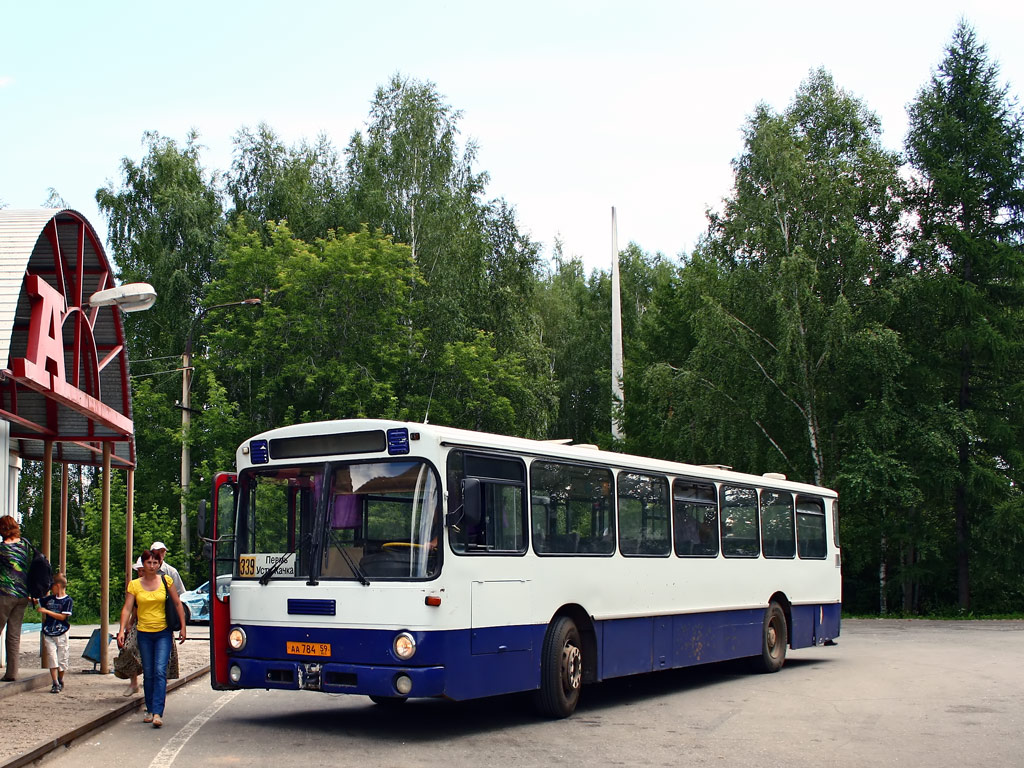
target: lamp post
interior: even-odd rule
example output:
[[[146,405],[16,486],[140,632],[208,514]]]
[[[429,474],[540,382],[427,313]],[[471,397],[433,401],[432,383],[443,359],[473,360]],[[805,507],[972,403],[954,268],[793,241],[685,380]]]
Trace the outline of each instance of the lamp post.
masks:
[[[110,442],[103,442],[103,464],[101,490],[101,559],[100,588],[101,592],[100,627],[100,637],[109,637],[109,594],[110,506],[111,467],[112,446]],[[146,310],[153,306],[157,297],[155,289],[147,283],[129,283],[92,293],[87,303],[93,308],[114,306],[126,313]],[[133,507],[133,470],[129,468],[126,519],[126,563],[130,562]],[[100,658],[100,671],[105,674],[109,671],[109,657],[107,643],[101,643]],[[62,520],[61,525],[62,539],[66,533],[66,500],[65,485],[62,481]],[[61,566],[63,566],[64,543],[62,542]],[[46,515],[50,514],[47,506]]]
[[[187,574],[190,572],[190,542],[187,512],[187,497],[191,478],[190,459],[190,448],[188,444],[188,432],[191,420],[191,398],[190,394],[192,379],[192,345],[193,333],[200,324],[207,313],[213,310],[241,306],[254,306],[262,304],[259,298],[249,298],[244,300],[215,305],[202,309],[191,325],[188,333],[182,358],[182,369],[183,375],[181,409],[182,413],[181,483],[180,516],[180,531],[183,554],[183,566]]]

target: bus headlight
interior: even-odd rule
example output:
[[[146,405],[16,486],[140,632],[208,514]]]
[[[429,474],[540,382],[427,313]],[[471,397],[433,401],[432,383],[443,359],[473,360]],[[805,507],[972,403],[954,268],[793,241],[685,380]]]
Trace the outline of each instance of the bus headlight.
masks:
[[[240,651],[244,649],[247,639],[244,630],[239,627],[235,627],[230,630],[228,637],[228,643],[232,651]]]
[[[231,681],[236,684],[240,681],[242,674],[241,668],[237,665],[232,665],[229,670],[229,676]]]
[[[396,677],[394,681],[394,689],[400,694],[404,696],[409,694],[412,689],[412,680],[407,675],[401,674]]]
[[[408,660],[414,656],[416,649],[416,642],[413,636],[407,632],[402,632],[396,636],[393,642],[393,652],[400,660]]]

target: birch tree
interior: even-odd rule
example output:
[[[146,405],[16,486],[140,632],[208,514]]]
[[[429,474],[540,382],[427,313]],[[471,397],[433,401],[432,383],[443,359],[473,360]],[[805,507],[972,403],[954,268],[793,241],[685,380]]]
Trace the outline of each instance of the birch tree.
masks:
[[[720,214],[711,214],[707,235],[679,273],[675,294],[687,309],[682,320],[688,327],[674,335],[692,346],[675,350],[671,335],[650,343],[666,350],[666,362],[648,368],[649,387],[672,400],[672,416],[686,420],[690,450],[718,451],[718,457],[696,456],[704,460],[742,462],[745,468],[780,469],[805,480],[826,484],[836,480],[837,422],[860,397],[848,390],[841,376],[851,355],[872,359],[860,349],[899,343],[885,328],[886,301],[882,288],[896,273],[892,243],[898,220],[898,156],[881,148],[879,121],[860,101],[836,87],[827,71],[813,71],[786,110],[779,114],[766,105],[758,106],[745,127],[745,150],[734,162],[735,185]],[[877,376],[889,379],[894,373],[881,366]]]

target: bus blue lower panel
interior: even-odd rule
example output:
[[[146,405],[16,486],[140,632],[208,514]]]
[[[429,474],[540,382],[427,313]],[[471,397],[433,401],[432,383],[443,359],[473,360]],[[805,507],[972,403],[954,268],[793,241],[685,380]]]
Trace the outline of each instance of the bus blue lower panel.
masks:
[[[761,649],[761,633],[764,609],[624,619],[601,622],[597,627],[600,652],[599,678],[603,679],[695,665],[758,654]]]
[[[411,697],[445,696],[461,700],[539,688],[539,652],[547,626],[427,632],[412,632],[417,644],[416,655],[405,664],[392,654],[392,645],[396,631],[381,630],[281,627],[263,627],[240,624],[248,638],[243,652],[229,654],[229,667],[237,666],[238,686],[243,688],[294,689],[312,687],[326,692],[389,696],[396,696],[395,679],[403,674],[412,681]],[[327,648],[329,655],[307,656],[287,653],[288,642],[300,642],[306,647]],[[474,653],[474,648],[494,648],[494,652]]]
[[[291,689],[314,688],[327,692],[385,696],[396,696],[395,680],[401,675],[412,682],[410,697],[443,696],[459,700],[537,689],[540,684],[540,664],[546,625],[483,628],[430,632],[413,632],[417,647],[414,657],[404,663],[392,654],[395,631],[387,630],[242,626],[249,638],[245,650],[230,656],[229,666],[237,666],[238,687]],[[598,651],[597,680],[714,662],[760,654],[764,608],[699,614],[634,618],[597,622],[594,627]],[[791,647],[798,648],[819,644],[839,636],[840,605],[793,606],[791,616]],[[286,653],[289,642],[298,642],[325,652],[317,657]]]
[[[421,697],[441,696],[444,692],[445,678],[445,667],[389,667],[347,664],[326,662],[312,672],[309,664],[291,661],[233,658],[230,664],[238,666],[240,672],[239,687],[295,690],[306,687],[312,683],[320,690],[331,693],[355,693],[367,695],[398,696],[395,685],[398,677],[404,675],[412,681],[412,691],[410,695]]]
[[[841,605],[809,605],[793,606],[791,612],[790,640],[792,649],[817,645],[836,638],[840,632],[840,623]]]

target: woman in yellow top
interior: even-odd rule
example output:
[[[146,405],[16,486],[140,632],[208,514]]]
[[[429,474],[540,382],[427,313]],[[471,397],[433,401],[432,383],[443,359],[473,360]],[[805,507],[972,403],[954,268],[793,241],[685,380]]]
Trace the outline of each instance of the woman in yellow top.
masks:
[[[178,643],[183,643],[186,638],[184,611],[177,592],[169,578],[162,578],[158,571],[161,560],[149,550],[144,550],[141,555],[143,567],[139,577],[129,583],[120,619],[120,625],[117,640],[119,649],[124,646],[126,629],[130,621],[133,609],[137,606],[138,623],[137,628],[138,643],[143,668],[146,711],[143,722],[152,723],[155,728],[161,727],[166,694],[166,669],[173,642],[172,633],[166,622],[165,601],[170,597],[177,612],[181,628],[178,634]]]

